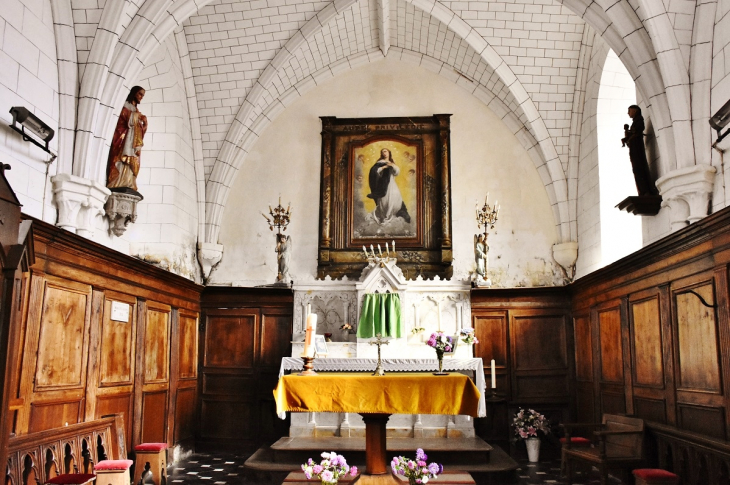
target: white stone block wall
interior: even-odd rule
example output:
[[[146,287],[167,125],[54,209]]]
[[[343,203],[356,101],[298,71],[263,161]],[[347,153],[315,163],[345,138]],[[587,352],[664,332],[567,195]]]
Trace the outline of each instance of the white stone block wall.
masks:
[[[596,35],[588,68],[583,123],[581,129],[580,156],[578,171],[578,193],[577,208],[578,240],[579,246],[575,277],[579,278],[601,267],[601,223],[598,155],[597,108],[600,83],[604,64],[609,48],[601,38]]]
[[[121,238],[112,237],[104,230],[98,230],[95,239],[99,242],[190,279],[200,280],[200,272],[196,257],[198,212],[196,182],[191,130],[184,79],[180,56],[175,37],[170,35],[158,48],[142,72],[136,84],[145,88],[145,97],[139,106],[140,112],[147,116],[148,126],[142,151],[140,172],[137,179],[138,191],[145,197],[137,206],[138,220],[130,226]]]
[[[49,178],[56,173],[57,162],[47,165],[50,155],[29,142],[23,141],[21,136],[7,127],[13,121],[8,109],[14,106],[24,106],[57,132],[59,115],[58,75],[55,38],[50,0],[3,0],[0,9],[0,162],[10,164],[13,168],[5,173],[21,203],[24,213],[52,222],[56,219],[55,209],[52,205],[51,185]],[[50,145],[50,149],[57,153],[58,146],[55,136]]]

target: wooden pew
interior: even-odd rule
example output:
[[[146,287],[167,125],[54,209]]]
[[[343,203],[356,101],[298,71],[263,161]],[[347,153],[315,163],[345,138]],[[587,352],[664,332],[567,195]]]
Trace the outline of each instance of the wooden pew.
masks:
[[[127,458],[124,434],[124,424],[121,415],[112,415],[95,420],[19,436],[14,436],[9,439],[8,466],[5,482],[15,485],[34,485],[46,483],[50,479],[58,475],[70,473],[94,473],[94,463],[107,459],[120,459]]]

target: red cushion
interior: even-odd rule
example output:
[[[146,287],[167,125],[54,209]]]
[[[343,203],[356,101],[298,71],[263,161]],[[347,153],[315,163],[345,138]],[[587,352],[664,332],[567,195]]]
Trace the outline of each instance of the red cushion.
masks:
[[[165,443],[144,443],[136,446],[134,448],[135,451],[143,451],[158,452],[162,450],[167,449],[168,445]]]
[[[128,470],[132,466],[133,462],[132,460],[103,460],[93,466],[95,470]]]
[[[650,483],[652,480],[656,480],[679,479],[678,475],[662,469],[637,469],[632,471],[635,477],[640,478]]]
[[[571,445],[582,446],[590,446],[591,442],[589,439],[582,437],[571,437],[571,442],[570,440]],[[560,442],[564,445],[567,441],[567,438],[560,438]]]
[[[50,479],[46,482],[47,484],[64,485],[78,485],[85,484],[91,481],[97,477],[93,474],[63,474],[57,476]]]

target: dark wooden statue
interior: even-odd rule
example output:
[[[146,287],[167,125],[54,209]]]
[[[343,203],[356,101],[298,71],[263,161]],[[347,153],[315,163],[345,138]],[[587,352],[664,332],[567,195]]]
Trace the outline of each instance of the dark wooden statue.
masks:
[[[628,109],[628,114],[632,121],[631,127],[624,125],[625,137],[621,140],[623,146],[628,146],[630,159],[637,189],[639,196],[657,196],[658,192],[650,174],[644,143],[644,138],[645,123],[639,106],[635,105],[631,105]]]

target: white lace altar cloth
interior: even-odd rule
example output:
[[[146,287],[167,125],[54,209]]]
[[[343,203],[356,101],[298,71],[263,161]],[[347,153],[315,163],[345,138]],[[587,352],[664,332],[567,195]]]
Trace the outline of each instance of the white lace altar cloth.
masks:
[[[446,357],[443,361],[443,371],[474,370],[475,384],[480,393],[478,405],[478,417],[486,417],[485,391],[486,387],[482,358],[459,359]],[[314,360],[314,370],[325,372],[348,372],[352,371],[359,372],[373,372],[377,365],[377,359],[361,358],[323,358]],[[381,359],[383,367],[386,372],[432,372],[438,370],[438,359]],[[303,369],[303,360],[299,357],[284,357],[280,366],[279,379],[283,376],[286,371],[299,371]],[[285,412],[278,416],[285,420]]]

